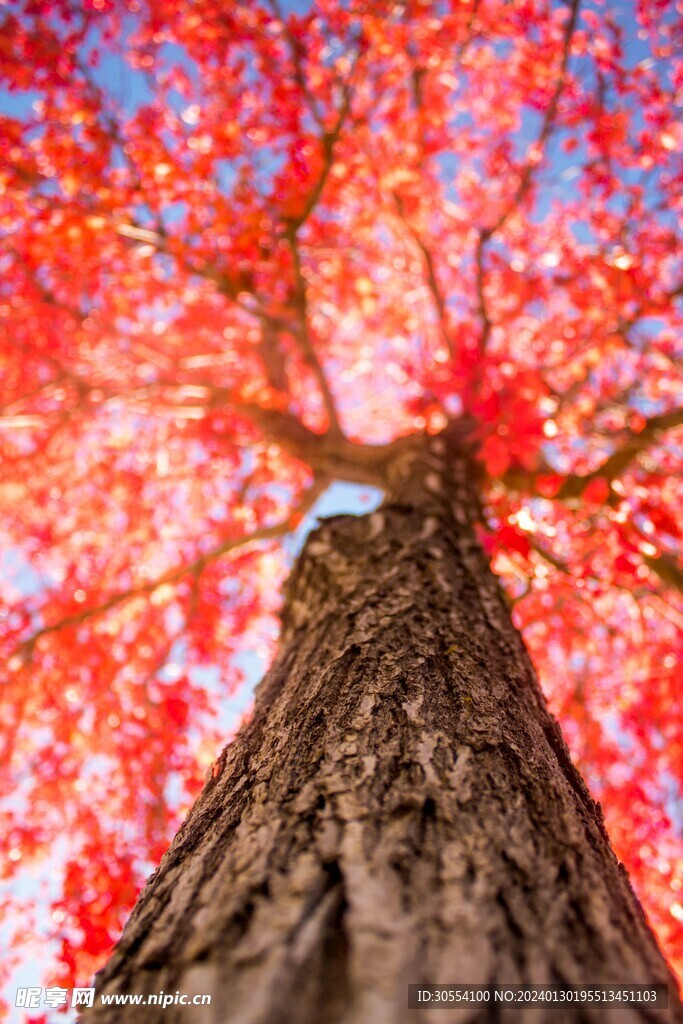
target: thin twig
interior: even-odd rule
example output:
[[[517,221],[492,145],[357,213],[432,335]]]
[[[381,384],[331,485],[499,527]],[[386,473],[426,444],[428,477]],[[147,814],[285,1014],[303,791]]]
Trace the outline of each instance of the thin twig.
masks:
[[[534,159],[527,162],[522,172],[518,186],[507,208],[492,226],[482,229],[481,234],[485,241],[501,228],[526,195],[533,179],[533,173],[539,162],[538,156],[553,131],[560,98],[565,82],[570,53],[571,43],[575,29],[581,0],[572,0],[569,17],[565,30],[561,60],[554,92],[545,114],[534,148]]]
[[[425,265],[427,282],[437,314],[442,338],[447,348],[451,362],[455,361],[455,347],[453,339],[448,329],[446,310],[446,302],[437,279],[435,266],[432,254],[417,230],[410,222],[406,214],[402,198],[395,190],[392,193],[398,214],[403,224],[420,251]]]
[[[41,628],[20,644],[14,655],[24,662],[29,661],[37,642],[42,637],[69,627],[77,626],[94,617],[109,611],[131,599],[150,595],[162,586],[177,582],[185,576],[192,575],[197,579],[206,565],[229,553],[247,545],[284,536],[293,529],[292,517],[305,514],[312,506],[327,485],[327,480],[318,480],[307,490],[298,506],[281,522],[260,528],[247,535],[226,538],[208,552],[198,556],[190,562],[176,567],[147,583],[114,594],[105,601],[82,610]]]

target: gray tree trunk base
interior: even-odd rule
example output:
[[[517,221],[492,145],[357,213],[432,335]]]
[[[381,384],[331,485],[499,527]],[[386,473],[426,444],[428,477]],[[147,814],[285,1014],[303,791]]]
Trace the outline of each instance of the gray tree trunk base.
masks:
[[[558,727],[548,712],[524,646],[471,527],[477,511],[467,463],[445,485],[437,459],[397,473],[389,503],[368,517],[333,517],[310,536],[287,588],[280,655],[258,689],[253,717],[220,758],[198,801],[140,897],[116,950],[98,977],[97,993],[211,993],[211,1006],[101,1007],[85,1012],[83,1024],[419,1024],[445,1024],[508,1020],[521,1024],[683,1022],[677,990],[623,869],[611,850],[600,813],[572,763]],[[668,983],[669,1010],[640,1007],[610,1010],[584,1004],[557,1009],[408,1010],[408,984],[593,984]]]

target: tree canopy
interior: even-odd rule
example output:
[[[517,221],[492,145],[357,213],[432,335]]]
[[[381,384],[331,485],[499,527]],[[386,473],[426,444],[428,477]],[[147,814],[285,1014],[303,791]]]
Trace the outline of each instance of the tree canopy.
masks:
[[[333,479],[381,485],[381,459],[408,434],[436,433],[462,416],[478,448],[484,499],[481,533],[575,759],[605,813],[608,829],[672,965],[683,971],[683,713],[679,671],[683,652],[683,568],[679,559],[683,433],[681,218],[683,71],[680,10],[666,1],[558,3],[550,0],[318,0],[314,3],[218,0],[11,0],[0,17],[0,380],[0,526],[4,551],[0,587],[3,909],[18,954],[30,933],[56,942],[53,984],[84,983],[107,954],[141,885],[192,801],[222,741],[221,707],[244,682],[245,651],[269,659],[275,647],[279,589],[291,560],[285,541]],[[18,882],[32,871],[50,883],[21,902]]]

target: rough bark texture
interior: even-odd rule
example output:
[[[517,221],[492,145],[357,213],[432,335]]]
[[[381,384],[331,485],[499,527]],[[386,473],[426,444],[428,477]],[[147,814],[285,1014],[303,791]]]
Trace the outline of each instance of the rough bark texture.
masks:
[[[683,1021],[674,985],[623,870],[611,850],[600,813],[570,761],[558,727],[547,710],[527,654],[472,529],[477,507],[469,464],[440,441],[419,458],[407,457],[390,471],[388,503],[367,517],[334,516],[310,536],[288,586],[280,656],[259,688],[253,717],[223,754],[196,805],[141,896],[116,951],[98,978],[98,993],[211,992],[211,1007],[96,1008],[83,1018],[90,1024],[119,1021],[213,1024],[379,1024],[496,1020],[495,1009],[408,1011],[407,983],[670,983],[670,1010],[573,1008],[503,1011],[519,1022]]]

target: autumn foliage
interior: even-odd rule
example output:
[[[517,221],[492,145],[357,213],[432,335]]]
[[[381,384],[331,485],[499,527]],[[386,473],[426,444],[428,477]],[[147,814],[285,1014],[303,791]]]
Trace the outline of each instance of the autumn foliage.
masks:
[[[278,593],[293,551],[285,540],[334,477],[370,483],[352,467],[354,453],[412,432],[438,432],[451,417],[467,415],[485,475],[482,534],[580,770],[604,808],[608,829],[672,965],[683,972],[683,568],[680,564],[683,437],[681,216],[683,71],[680,6],[664,0],[552,3],[547,0],[317,0],[315,4],[224,0],[9,0],[0,13],[0,499],[3,571],[0,586],[3,928],[20,958],[31,935],[53,942],[52,984],[85,983],[110,948],[145,876],[158,860],[226,736],[226,701],[243,683],[246,651],[268,660],[275,648]]]

